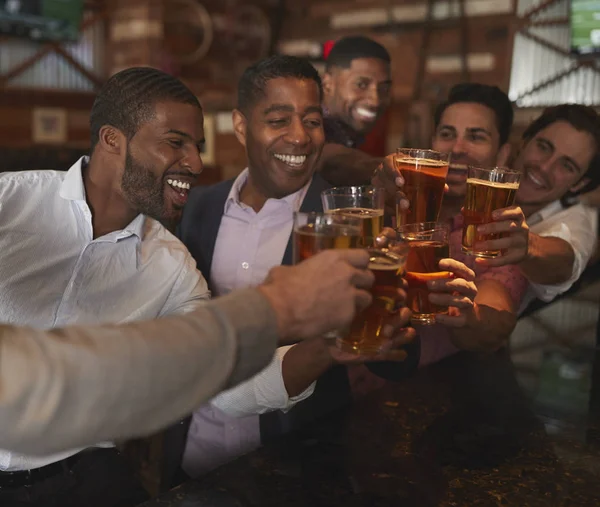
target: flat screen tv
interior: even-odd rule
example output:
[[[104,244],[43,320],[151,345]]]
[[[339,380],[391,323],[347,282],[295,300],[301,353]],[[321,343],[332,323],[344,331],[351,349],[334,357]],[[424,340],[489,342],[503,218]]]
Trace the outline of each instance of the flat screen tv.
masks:
[[[572,52],[579,55],[583,55],[600,54],[600,0],[571,0],[570,11],[571,44]]]
[[[85,0],[0,0],[0,33],[13,36],[26,38],[38,41],[76,41],[79,36]]]

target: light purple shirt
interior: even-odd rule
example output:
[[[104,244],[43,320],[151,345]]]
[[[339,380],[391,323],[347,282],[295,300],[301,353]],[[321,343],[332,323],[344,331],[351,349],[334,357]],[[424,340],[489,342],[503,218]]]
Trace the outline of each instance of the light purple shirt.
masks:
[[[183,459],[183,468],[191,477],[196,477],[255,449],[260,446],[259,415],[246,415],[263,413],[276,409],[288,410],[295,404],[311,395],[314,389],[314,384],[298,396],[289,398],[283,384],[281,365],[284,356],[290,347],[280,347],[276,353],[273,361],[265,370],[252,379],[218,396],[193,414]],[[269,199],[258,213],[239,201],[239,195],[249,175],[246,168],[235,181],[225,203],[222,219],[216,240],[210,276],[216,296],[222,296],[236,289],[258,285],[265,279],[270,269],[280,265],[293,227],[293,213],[298,210],[306,194],[309,183],[297,192],[280,199]]]

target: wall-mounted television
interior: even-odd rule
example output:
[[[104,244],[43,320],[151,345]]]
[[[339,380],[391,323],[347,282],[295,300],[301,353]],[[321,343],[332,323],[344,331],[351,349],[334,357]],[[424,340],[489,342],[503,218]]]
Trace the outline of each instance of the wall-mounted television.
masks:
[[[600,0],[571,0],[570,13],[571,44],[572,52],[579,55],[600,54]]]
[[[76,41],[79,36],[85,0],[0,0],[0,33],[13,36],[26,38],[39,41]]]

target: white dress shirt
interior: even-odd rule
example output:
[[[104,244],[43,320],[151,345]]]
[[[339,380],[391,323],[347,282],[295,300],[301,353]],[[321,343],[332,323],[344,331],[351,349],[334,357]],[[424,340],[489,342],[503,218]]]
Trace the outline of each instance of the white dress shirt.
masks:
[[[597,243],[598,211],[580,203],[564,209],[560,201],[555,201],[529,217],[527,221],[531,232],[543,237],[555,237],[563,239],[570,244],[574,252],[575,258],[571,277],[564,283],[552,285],[535,284],[530,282],[528,291],[521,306],[521,312],[536,298],[546,302],[552,301],[556,297],[570,289],[573,284],[578,280],[595,250]]]
[[[183,468],[190,476],[197,476],[250,451],[260,447],[259,414],[279,409],[285,411],[313,394],[315,382],[298,396],[289,397],[284,385],[282,374],[282,364],[285,354],[291,347],[280,347],[269,366],[256,376],[234,388],[219,394],[208,404],[197,410],[193,415],[183,460]],[[248,177],[247,168],[236,179],[226,200],[214,250],[210,276],[213,289],[219,297],[237,289],[258,285],[263,281],[271,268],[280,265],[293,227],[293,213],[299,209],[310,183],[297,192],[280,199],[269,199],[258,213],[239,201],[239,194]]]
[[[207,284],[196,268],[195,262],[183,244],[155,220],[139,215],[125,229],[94,239],[91,211],[86,201],[81,158],[68,172],[50,171],[29,171],[0,174],[0,322],[31,326],[40,329],[76,324],[118,323],[160,317],[168,314],[188,312],[210,296]],[[75,454],[78,449],[53,456],[35,457],[0,451],[0,470],[22,470],[40,467]]]

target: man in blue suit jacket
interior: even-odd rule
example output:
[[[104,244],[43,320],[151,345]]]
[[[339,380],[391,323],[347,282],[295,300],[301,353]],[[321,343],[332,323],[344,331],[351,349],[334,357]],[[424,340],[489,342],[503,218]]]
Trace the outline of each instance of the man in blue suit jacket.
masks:
[[[190,194],[179,229],[179,235],[194,257],[215,296],[224,295],[235,288],[260,283],[272,266],[293,263],[291,235],[294,211],[322,211],[320,193],[329,186],[319,175],[314,173],[324,142],[321,81],[316,70],[305,60],[291,57],[277,56],[259,62],[246,70],[239,84],[238,107],[233,114],[234,132],[248,154],[248,167],[235,179],[204,188],[196,188]],[[305,344],[280,348],[269,366],[257,376],[235,389],[223,393],[195,413],[191,423],[184,460],[184,470],[195,477],[255,447],[351,401],[351,393],[345,364],[362,363],[365,359],[341,353],[319,338]],[[381,361],[392,358],[401,361],[374,363],[401,379],[416,370],[419,358],[418,347],[413,345],[409,353],[396,349],[376,359]],[[413,340],[415,330],[408,328],[394,337],[393,344],[398,347]],[[408,325],[408,314],[403,311],[397,327]]]

